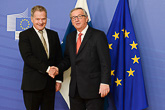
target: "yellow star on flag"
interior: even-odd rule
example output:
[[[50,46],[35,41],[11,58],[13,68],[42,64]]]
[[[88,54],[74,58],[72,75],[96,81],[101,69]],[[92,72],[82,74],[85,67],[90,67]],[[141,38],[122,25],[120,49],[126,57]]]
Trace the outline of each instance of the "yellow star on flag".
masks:
[[[118,32],[117,34],[115,30],[115,33],[116,34],[111,36],[115,37],[115,41],[117,38],[119,39],[119,35],[118,37],[119,34]]]
[[[109,49],[113,50],[112,49],[112,44],[109,44]]]
[[[128,44],[132,46],[131,50],[135,48],[136,49],[138,48],[135,46],[139,45],[133,41],[133,43],[132,44]]]
[[[118,85],[116,86],[121,85],[123,84],[121,84],[122,78],[120,81],[117,77],[117,81],[114,82]]]
[[[129,38],[128,34],[129,34],[131,33],[126,31],[128,30],[122,29],[122,30],[125,35],[125,39],[126,37]]]
[[[139,62],[137,61],[141,58],[139,57],[137,58],[135,54],[135,57],[130,59],[134,60],[133,64],[137,62],[138,64]]]
[[[115,70],[111,70],[111,76],[115,76],[114,73]]]
[[[134,74],[132,74],[136,71],[134,69],[133,72],[131,68],[130,67],[130,71],[125,71],[129,73],[129,76],[128,77],[132,76],[130,75],[134,76]]]

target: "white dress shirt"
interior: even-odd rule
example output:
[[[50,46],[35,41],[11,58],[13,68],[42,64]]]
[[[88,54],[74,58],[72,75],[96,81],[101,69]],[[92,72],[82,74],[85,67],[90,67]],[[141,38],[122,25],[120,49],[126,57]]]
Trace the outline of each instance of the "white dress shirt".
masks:
[[[84,37],[89,26],[87,25],[83,31],[81,32],[77,31],[76,39],[76,43],[78,38],[79,33],[82,33],[81,38],[81,43],[83,41]]]

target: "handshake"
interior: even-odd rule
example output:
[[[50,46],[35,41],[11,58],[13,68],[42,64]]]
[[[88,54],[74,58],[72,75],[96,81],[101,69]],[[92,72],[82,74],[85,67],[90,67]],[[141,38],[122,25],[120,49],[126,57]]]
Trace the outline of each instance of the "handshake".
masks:
[[[53,66],[51,66],[48,72],[47,72],[50,77],[55,78],[55,76],[59,74],[59,69],[57,67]]]

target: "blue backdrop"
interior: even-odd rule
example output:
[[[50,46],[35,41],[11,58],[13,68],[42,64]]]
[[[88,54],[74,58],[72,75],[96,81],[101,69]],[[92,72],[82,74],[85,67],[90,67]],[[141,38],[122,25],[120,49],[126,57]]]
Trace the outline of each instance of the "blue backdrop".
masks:
[[[22,92],[20,89],[21,85],[22,75],[23,62],[20,55],[18,48],[18,40],[15,40],[16,26],[16,18],[12,17],[8,19],[9,15],[17,14],[17,17],[23,16],[27,18],[30,17],[30,12],[31,8],[35,5],[43,5],[47,9],[48,13],[48,17],[50,20],[50,28],[58,32],[61,42],[64,35],[67,27],[70,20],[69,15],[70,10],[74,7],[77,0],[22,0],[1,0],[0,3],[0,110],[25,110],[22,96]],[[144,78],[148,100],[149,106],[146,110],[164,110],[165,108],[164,99],[165,101],[165,93],[164,95],[165,87],[165,70],[165,39],[164,35],[165,21],[165,0],[128,0],[129,2],[132,20],[140,52]],[[107,34],[107,32],[114,14],[118,1],[119,0],[87,0],[93,27],[99,29],[103,31]],[[56,100],[58,108],[61,104],[63,105],[61,109],[62,110],[66,108],[66,104],[63,102],[58,102],[58,98],[62,97],[58,94]],[[19,14],[25,12],[25,13],[21,15]],[[24,11],[28,8],[28,11]]]

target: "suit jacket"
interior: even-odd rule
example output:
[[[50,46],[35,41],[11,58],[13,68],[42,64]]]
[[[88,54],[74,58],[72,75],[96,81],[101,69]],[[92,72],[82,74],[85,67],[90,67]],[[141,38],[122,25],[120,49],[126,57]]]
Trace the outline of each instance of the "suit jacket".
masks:
[[[60,63],[59,67],[58,65],[60,71],[63,71],[67,69],[71,66],[71,78],[69,94],[72,97],[76,96],[75,95],[76,87],[78,90],[78,94],[79,92],[80,97],[89,99],[91,98],[95,98],[100,97],[99,91],[100,85],[100,83],[110,84],[111,80],[110,76],[111,72],[110,57],[107,39],[105,34],[101,31],[89,27],[85,35],[77,55],[76,52],[76,37],[77,31],[75,31],[68,35],[66,41],[66,46],[64,54],[64,60]]]
[[[50,66],[57,66],[62,59],[62,54],[59,40],[57,32],[47,29],[46,30],[48,38],[49,46],[49,59],[48,59],[42,43],[39,37],[33,27],[20,33],[19,38],[19,47],[21,55],[24,61],[23,76],[21,89],[23,90],[32,91],[41,90],[45,88],[46,87],[48,87],[52,89],[55,89],[55,79],[62,80],[62,74],[56,76],[56,79],[51,78],[46,71],[49,65]]]

